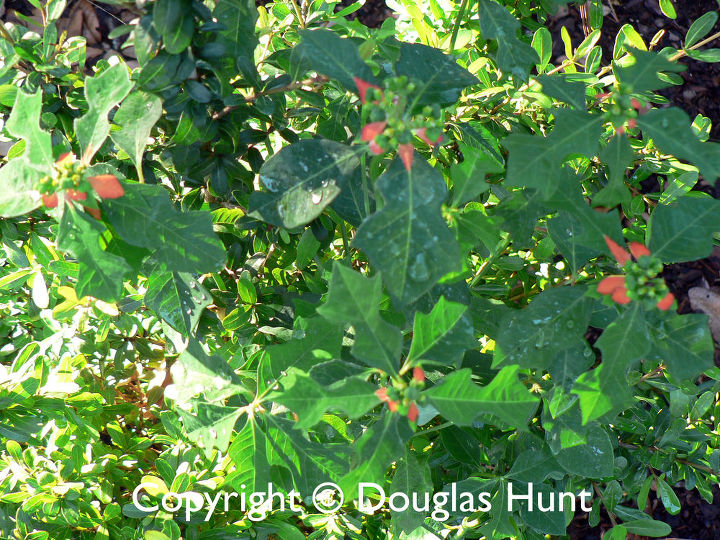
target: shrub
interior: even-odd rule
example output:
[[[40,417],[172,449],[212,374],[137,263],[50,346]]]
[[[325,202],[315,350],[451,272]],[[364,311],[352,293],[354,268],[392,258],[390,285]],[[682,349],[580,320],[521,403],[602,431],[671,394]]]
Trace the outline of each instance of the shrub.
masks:
[[[131,70],[120,57],[85,65],[85,40],[59,35],[56,22],[66,2],[42,3],[43,28],[4,23],[0,45],[0,103],[4,136],[14,142],[0,171],[1,313],[0,535],[15,538],[480,538],[563,536],[575,510],[590,504],[590,525],[607,515],[610,538],[668,535],[671,528],[645,512],[651,489],[671,515],[681,510],[673,485],[696,489],[710,502],[720,465],[715,423],[720,374],[715,365],[707,314],[680,314],[662,275],[663,265],[706,258],[720,229],[720,203],[694,187],[720,176],[720,145],[709,141],[710,120],[689,117],[656,92],[680,83],[681,59],[715,61],[717,49],[703,49],[718,15],[710,12],[693,24],[681,49],[652,50],[629,24],[617,36],[612,58],[602,58],[600,1],[590,6],[591,33],[578,45],[564,31],[565,58],[553,64],[551,34],[544,23],[562,0],[405,3],[376,31],[345,19],[359,4],[335,12],[337,2],[276,3],[261,8],[246,0],[159,0],[145,5],[138,22],[113,31],[133,47],[139,66]],[[224,494],[262,492],[279,491],[271,510]],[[327,481],[340,486],[338,493],[318,492],[334,512],[313,500],[313,491]],[[419,494],[417,510],[400,496],[382,502],[378,492]],[[531,491],[539,499],[509,501]]]

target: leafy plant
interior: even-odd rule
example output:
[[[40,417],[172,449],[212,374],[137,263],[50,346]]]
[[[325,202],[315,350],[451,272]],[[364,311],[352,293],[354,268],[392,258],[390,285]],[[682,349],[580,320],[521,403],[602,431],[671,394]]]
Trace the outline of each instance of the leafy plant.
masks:
[[[391,3],[399,15],[375,31],[343,18],[360,4],[335,12],[337,2],[275,3],[262,8],[247,0],[208,2],[161,0],[145,5],[137,23],[116,30],[134,50],[140,66],[131,71],[120,57],[86,66],[84,40],[57,34],[64,2],[42,2],[43,29],[0,24],[0,102],[4,136],[13,143],[0,170],[0,340],[0,438],[0,535],[17,538],[381,538],[539,538],[565,535],[575,506],[546,508],[554,493],[589,494],[591,526],[607,515],[609,537],[667,536],[671,528],[646,512],[651,490],[671,515],[682,510],[672,485],[695,489],[709,502],[720,471],[716,396],[720,386],[707,314],[681,314],[662,277],[663,265],[707,258],[720,231],[720,204],[695,187],[720,177],[720,145],[708,141],[709,119],[692,119],[656,92],[680,82],[681,58],[713,62],[716,49],[704,49],[717,16],[709,13],[693,24],[681,49],[656,50],[627,25],[616,39],[612,58],[601,57],[602,11],[592,10],[590,35],[576,47],[564,31],[565,59],[555,65],[546,19],[562,1]],[[363,482],[391,492],[431,494],[434,507],[403,505],[358,494]],[[243,508],[226,494],[264,492],[269,483],[289,505]],[[327,481],[338,485],[345,499],[327,514],[312,499],[313,490]],[[456,491],[487,498],[484,505],[449,504]],[[529,491],[541,496],[539,505],[514,500]],[[675,17],[673,2],[660,2],[664,13]]]

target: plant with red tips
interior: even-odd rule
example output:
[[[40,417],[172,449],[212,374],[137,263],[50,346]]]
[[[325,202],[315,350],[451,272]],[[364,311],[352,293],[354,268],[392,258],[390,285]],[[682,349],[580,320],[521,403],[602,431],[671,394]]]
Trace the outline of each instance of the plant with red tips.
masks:
[[[420,397],[420,389],[424,386],[425,374],[421,367],[417,366],[412,370],[413,376],[409,385],[403,382],[399,382],[400,388],[393,386],[380,388],[375,393],[380,401],[388,404],[388,409],[392,412],[397,412],[408,417],[411,422],[417,422],[419,415],[419,409],[416,402]]]
[[[440,116],[440,107],[425,106],[419,114],[414,114],[409,110],[412,106],[411,96],[415,89],[414,83],[408,82],[405,76],[385,80],[385,90],[381,89],[377,86],[356,77],[354,79],[363,108],[363,118],[366,122],[361,130],[360,139],[368,143],[370,151],[379,155],[396,148],[407,171],[412,167],[414,151],[413,137],[416,136],[431,147],[442,142],[442,121],[431,120]]]
[[[597,291],[601,294],[611,296],[612,300],[619,304],[627,304],[634,300],[649,301],[661,310],[668,310],[674,303],[674,296],[668,291],[667,287],[662,279],[655,277],[662,269],[662,262],[652,256],[650,250],[640,242],[630,242],[628,252],[605,234],[605,241],[617,262],[625,271],[625,275],[614,275],[606,277],[598,284]]]
[[[95,199],[88,200],[88,193],[94,192],[98,198],[119,198],[125,194],[122,185],[114,175],[106,174],[87,177],[85,164],[77,160],[72,153],[65,153],[59,157],[55,164],[55,170],[52,176],[47,176],[41,179],[38,189],[42,195],[43,204],[48,208],[54,208],[59,205],[59,192],[65,200],[75,201],[89,201],[83,205],[87,212],[97,218],[101,216],[96,204]]]

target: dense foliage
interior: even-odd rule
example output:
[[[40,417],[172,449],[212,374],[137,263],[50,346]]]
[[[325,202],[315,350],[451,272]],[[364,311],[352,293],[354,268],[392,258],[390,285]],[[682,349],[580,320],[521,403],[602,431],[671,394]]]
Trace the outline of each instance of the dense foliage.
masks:
[[[671,529],[644,511],[652,490],[671,515],[681,510],[672,486],[681,481],[710,501],[720,468],[716,394],[720,386],[706,314],[680,314],[660,275],[664,264],[706,258],[720,229],[720,203],[692,187],[720,176],[720,145],[708,141],[710,122],[671,106],[657,91],[680,82],[681,61],[716,61],[720,50],[705,48],[718,13],[710,12],[694,24],[680,49],[653,50],[629,24],[618,34],[611,59],[601,50],[602,3],[591,3],[589,37],[577,44],[563,31],[565,56],[556,61],[545,20],[563,0],[442,0],[390,2],[399,15],[374,31],[344,18],[359,4],[335,12],[337,1],[278,2],[259,8],[250,0],[159,0],[141,5],[138,23],[114,30],[136,54],[140,66],[132,70],[118,57],[86,67],[84,39],[57,34],[65,0],[35,1],[44,14],[44,27],[0,24],[0,116],[4,138],[14,141],[0,170],[0,536],[19,539],[340,538],[539,538],[564,535],[574,511],[508,503],[510,491],[592,493],[591,525],[607,515],[613,540],[631,534],[665,537]],[[300,507],[246,513],[236,501],[211,513],[192,499],[166,495],[265,491],[269,482]],[[357,494],[361,482],[377,483],[388,493],[431,493],[438,508],[400,509],[369,495],[374,511],[362,513]],[[323,482],[337,483],[346,497],[336,511],[323,514],[310,497]],[[454,491],[489,495],[486,508],[467,508],[442,498]],[[659,192],[644,188],[650,177],[659,179]],[[672,1],[663,0],[663,10],[675,17]]]

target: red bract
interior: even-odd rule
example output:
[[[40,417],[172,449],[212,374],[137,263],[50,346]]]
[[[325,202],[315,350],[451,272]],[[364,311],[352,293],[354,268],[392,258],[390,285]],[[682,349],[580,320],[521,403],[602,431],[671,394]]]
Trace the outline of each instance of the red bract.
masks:
[[[443,137],[442,134],[434,141],[429,139],[426,134],[428,128],[421,128],[414,131],[415,135],[416,135],[427,144],[430,146],[434,146],[440,143]]]
[[[669,309],[673,304],[675,299],[672,293],[668,293],[660,302],[658,302],[657,306],[659,309],[664,311]]]
[[[414,152],[414,148],[412,144],[406,143],[398,146],[398,153],[407,171],[409,171],[412,165]]]
[[[42,196],[42,200],[44,205],[49,208],[53,208],[57,207],[58,203],[58,197],[56,193],[52,193],[54,194],[47,195],[43,194]]]
[[[627,262],[631,260],[630,252],[629,253],[607,235],[604,235],[605,241],[613,256],[619,264],[620,266],[624,266]]]
[[[651,253],[649,249],[644,245],[638,242],[631,242],[629,245],[629,249],[633,256],[637,259],[643,256],[649,256]]]
[[[426,378],[423,369],[418,366],[413,369],[413,377],[416,381],[420,382],[424,382]]]
[[[600,294],[607,295],[611,294],[617,289],[625,286],[625,277],[620,275],[615,275],[604,278],[598,285],[597,290]]]
[[[388,403],[388,407],[391,412],[395,412],[398,410],[399,404],[397,401],[390,400],[386,403]]]
[[[354,81],[358,90],[358,94],[362,103],[365,104],[366,102],[366,93],[369,88],[373,88],[378,90],[382,90],[377,86],[372,84],[357,77],[353,77],[353,81]]]
[[[377,121],[379,122],[374,122],[364,125],[361,132],[361,140],[368,142],[374,142],[374,139],[383,132],[387,124],[387,121]]]
[[[419,414],[419,410],[416,404],[415,403],[411,403],[408,409],[408,413],[407,415],[408,419],[412,422],[416,422],[418,418]]]
[[[375,393],[378,398],[379,399],[383,402],[385,402],[389,401],[388,393],[387,392],[387,388],[379,388]]]
[[[121,197],[124,195],[124,189],[116,177],[110,174],[89,177],[88,180],[92,187],[101,198],[109,199],[113,199]]]

